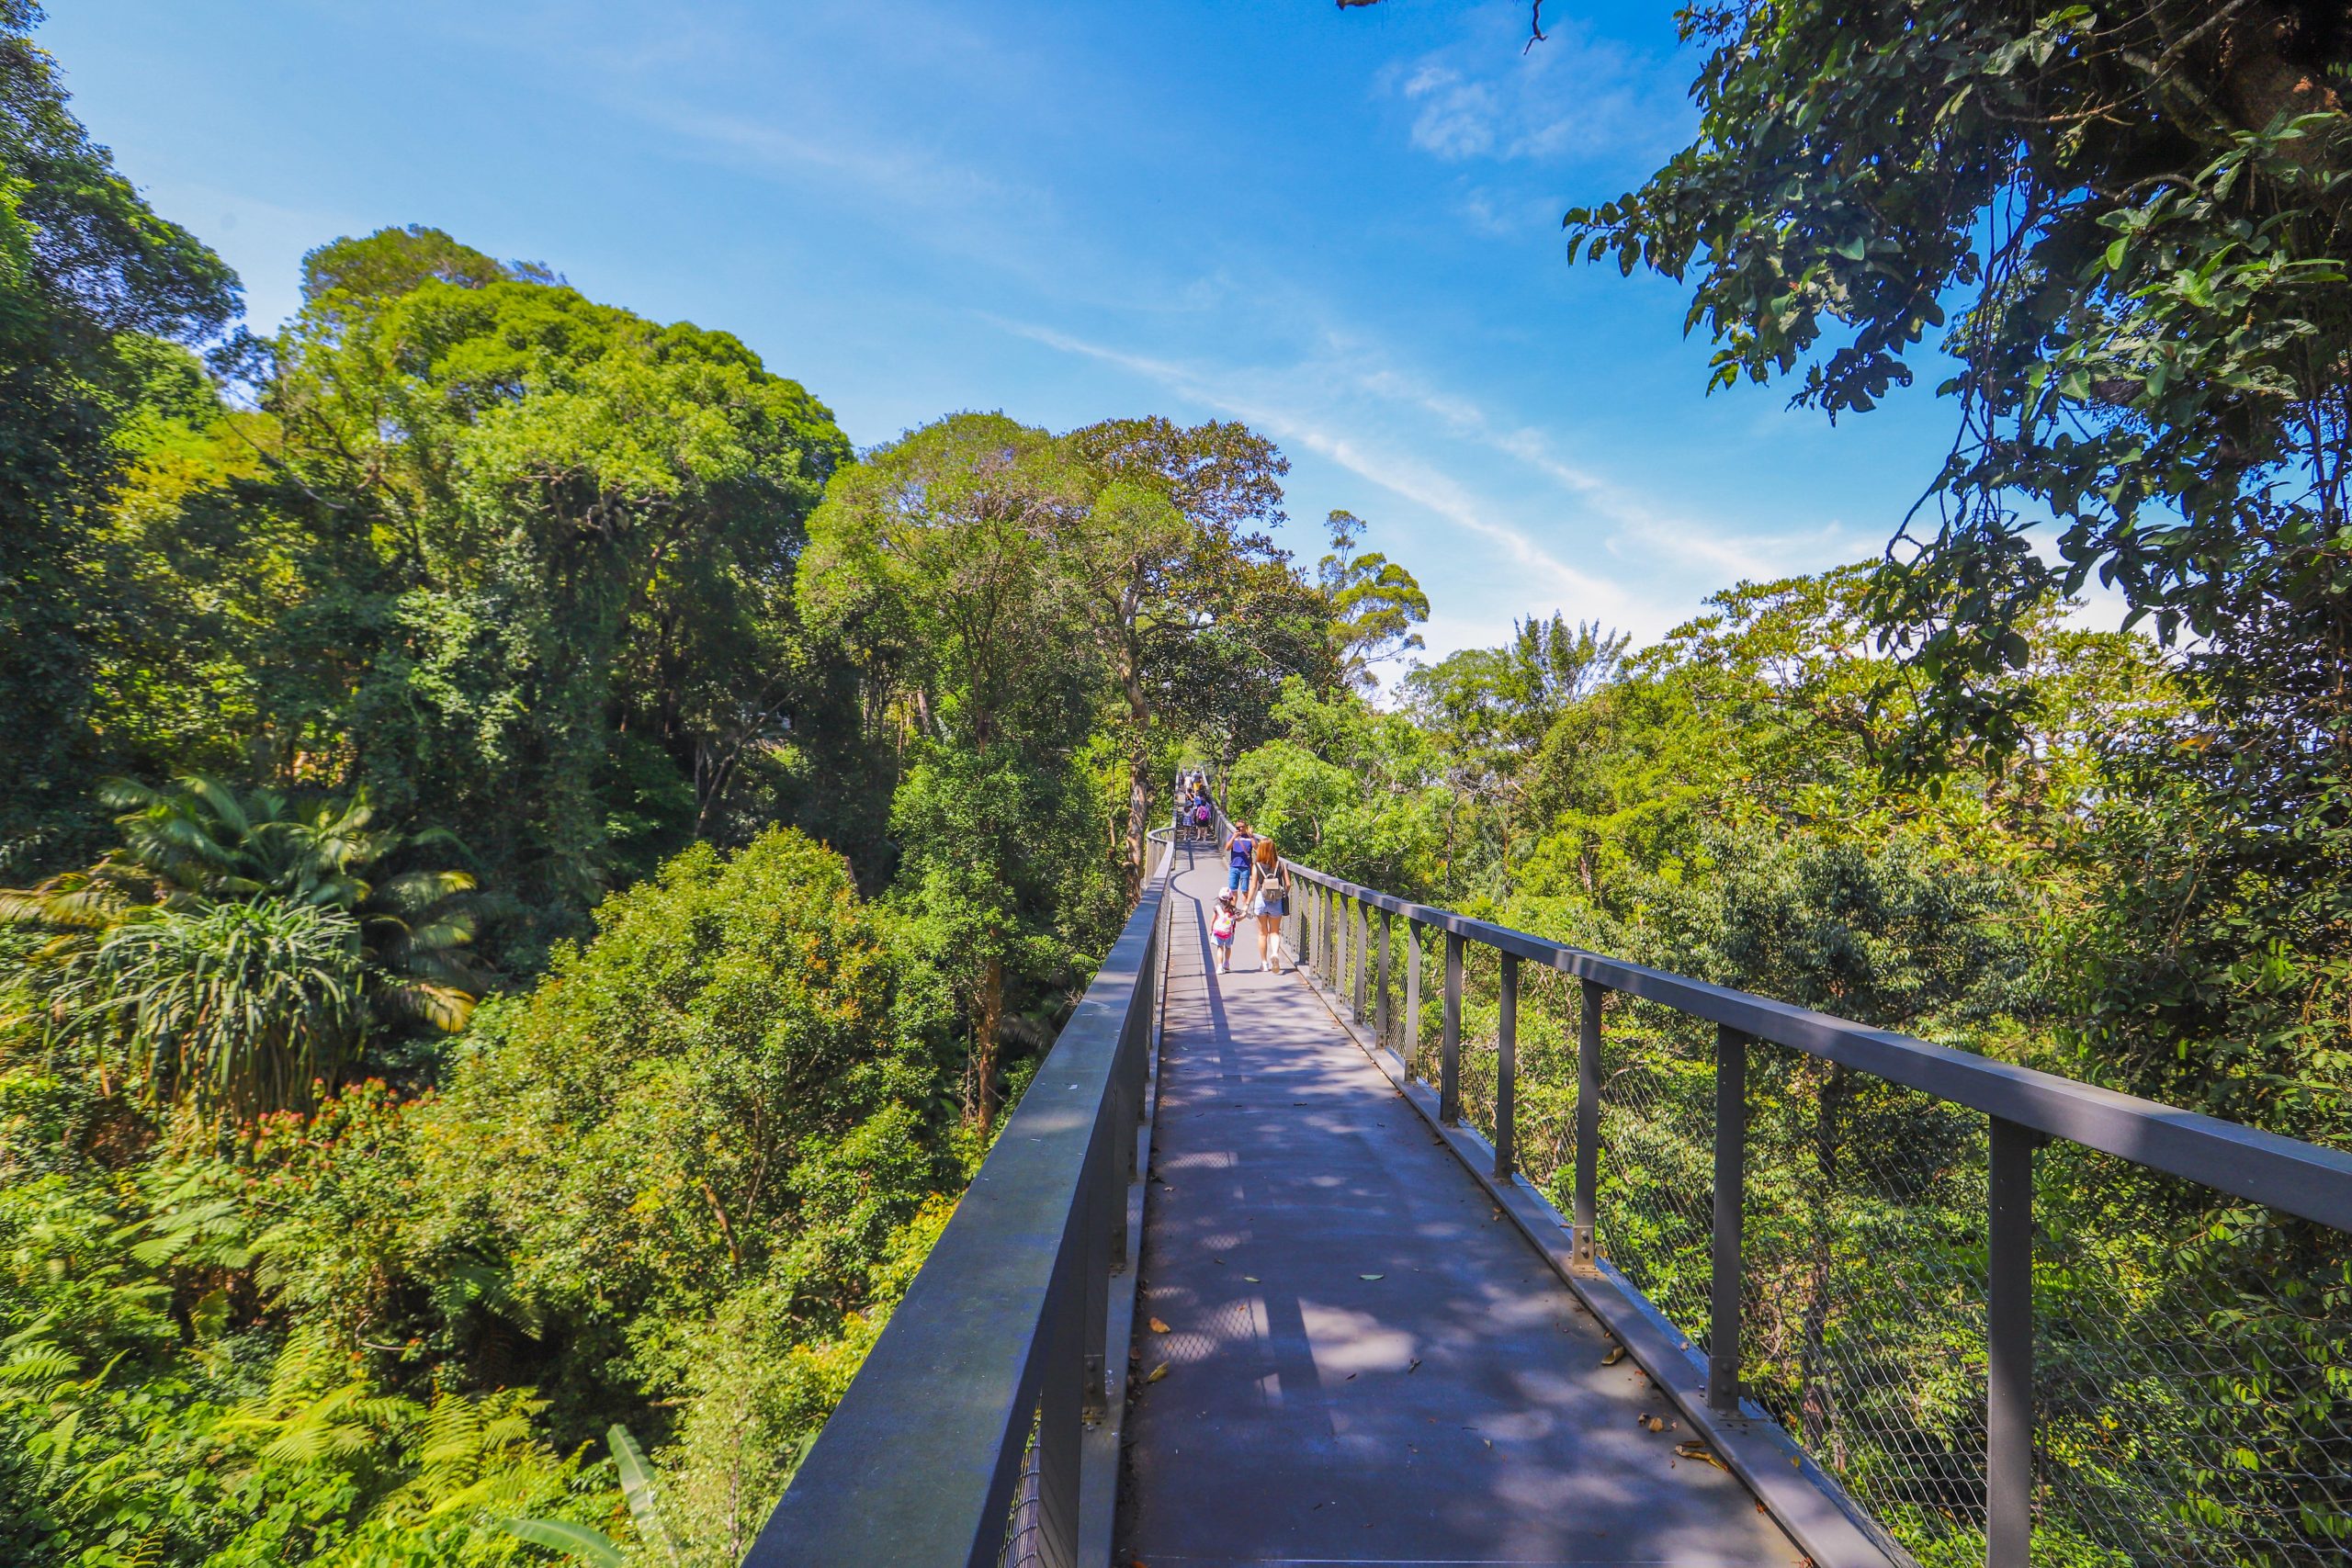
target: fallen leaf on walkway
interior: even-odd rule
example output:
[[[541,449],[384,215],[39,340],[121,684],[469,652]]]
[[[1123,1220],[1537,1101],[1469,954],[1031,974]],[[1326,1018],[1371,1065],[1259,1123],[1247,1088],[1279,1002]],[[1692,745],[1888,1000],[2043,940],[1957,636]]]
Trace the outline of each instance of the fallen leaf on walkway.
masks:
[[[1612,1347],[1600,1363],[1603,1367],[1613,1366],[1623,1359],[1627,1353],[1625,1347],[1621,1344]]]
[[[1674,1451],[1679,1457],[1705,1462],[1727,1472],[1729,1467],[1705,1444],[1696,1440],[1689,1440],[1677,1445]]]
[[[1148,1375],[1145,1381],[1148,1382],[1155,1382],[1161,1380],[1170,1370],[1170,1363],[1163,1361],[1154,1368]]]
[[[1343,1381],[1353,1381],[1360,1374],[1356,1373],[1349,1373]]]
[[[1655,1433],[1659,1432],[1665,1429],[1666,1423],[1658,1416],[1653,1415],[1645,1417],[1644,1423],[1649,1431]]]
[[[1242,1276],[1247,1282],[1261,1282],[1259,1277],[1249,1275]]]
[[[1385,1278],[1385,1274],[1379,1273],[1364,1273],[1358,1276],[1363,1280],[1378,1280]]]
[[[1482,1439],[1486,1447],[1490,1450],[1494,1447],[1491,1439]]]
[[[1150,1330],[1156,1334],[1165,1335],[1171,1331],[1169,1325],[1156,1317],[1148,1319]]]
[[[1408,1374],[1417,1370],[1421,1363],[1421,1359],[1417,1358],[1412,1359],[1406,1370]]]

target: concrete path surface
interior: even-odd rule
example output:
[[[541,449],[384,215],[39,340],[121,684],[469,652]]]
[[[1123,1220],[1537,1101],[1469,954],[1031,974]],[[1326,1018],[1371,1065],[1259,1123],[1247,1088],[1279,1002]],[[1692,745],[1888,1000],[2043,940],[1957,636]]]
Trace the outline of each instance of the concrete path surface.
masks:
[[[1136,1382],[1121,1493],[1120,1558],[1153,1568],[1225,1568],[1228,1565],[1679,1564],[1797,1567],[1801,1554],[1733,1476],[1673,1452],[1689,1435],[1629,1360],[1602,1368],[1610,1339],[1296,976],[1257,973],[1253,928],[1240,934],[1232,975],[1206,973],[1206,917],[1223,872],[1203,853],[1177,882],[1169,1007],[1140,1265]],[[1670,1423],[1654,1434],[1639,1419],[1650,1413]]]

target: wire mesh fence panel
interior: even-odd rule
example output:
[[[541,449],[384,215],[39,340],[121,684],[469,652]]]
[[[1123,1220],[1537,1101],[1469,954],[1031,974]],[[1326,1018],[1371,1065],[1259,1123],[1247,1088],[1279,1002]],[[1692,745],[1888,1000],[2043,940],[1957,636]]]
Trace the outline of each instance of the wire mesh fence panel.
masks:
[[[1368,921],[1367,964],[1370,979],[1367,987],[1365,1027],[1379,1044],[1393,1050],[1401,1035],[1397,1026],[1401,1002],[1402,957],[1401,923],[1391,918],[1385,924],[1380,911],[1374,910]],[[1386,935],[1385,948],[1386,961],[1383,962],[1385,928]]]
[[[1420,932],[1419,966],[1418,1011],[1414,1021],[1412,1040],[1414,1077],[1432,1084],[1438,1078],[1443,1026],[1443,1005],[1445,932],[1427,927]],[[1400,963],[1410,964],[1408,957],[1400,959]]]
[[[1750,1046],[1742,1328],[1745,1388],[1863,1506],[1894,1556],[1933,1564],[1982,1562],[1984,1532],[1986,1119],[1922,1094],[1779,1046]]]
[[[998,1556],[998,1568],[1030,1568],[1046,1561],[1044,1532],[1045,1526],[1039,1482],[1036,1416],[1033,1415],[1020,1469],[1013,1489],[1005,1540]]]
[[[1466,942],[1463,957],[1459,1066],[1459,1100],[1462,1122],[1493,1142],[1495,1134],[1494,1117],[1498,1079],[1498,1027],[1499,1010],[1501,954],[1476,942]]]
[[[1544,964],[1522,964],[1520,973],[1516,1053],[1518,1066],[1516,1150],[1518,1166],[1530,1183],[1544,1192],[1564,1215],[1572,1211],[1577,1076],[1577,1041],[1582,987],[1577,980]]]
[[[2054,1145],[2037,1155],[2036,1361],[2037,1421],[2036,1561],[2068,1563],[2250,1564],[2269,1568],[2315,1568],[2352,1558],[2352,1238],[2070,1145]]]
[[[1714,1052],[1713,1028],[1655,1004],[1611,993],[1604,1007],[1600,1072],[1597,1216],[1599,1250],[1702,1348],[1710,1314]]]

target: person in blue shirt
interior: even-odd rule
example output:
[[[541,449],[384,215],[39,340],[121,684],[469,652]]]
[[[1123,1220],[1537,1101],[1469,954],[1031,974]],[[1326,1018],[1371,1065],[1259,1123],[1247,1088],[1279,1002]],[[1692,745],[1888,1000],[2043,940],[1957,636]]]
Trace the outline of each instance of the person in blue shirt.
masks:
[[[1244,891],[1250,880],[1255,841],[1246,822],[1236,821],[1224,847],[1229,858],[1227,890],[1238,894]]]

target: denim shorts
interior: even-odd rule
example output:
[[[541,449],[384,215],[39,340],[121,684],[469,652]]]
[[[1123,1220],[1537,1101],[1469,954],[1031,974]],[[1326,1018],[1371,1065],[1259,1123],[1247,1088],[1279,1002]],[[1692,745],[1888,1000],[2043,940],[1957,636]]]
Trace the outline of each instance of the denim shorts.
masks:
[[[1230,867],[1228,871],[1227,891],[1239,891],[1246,887],[1250,875],[1249,867]]]

